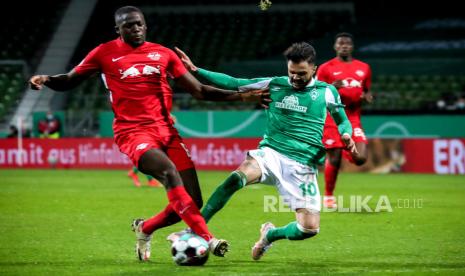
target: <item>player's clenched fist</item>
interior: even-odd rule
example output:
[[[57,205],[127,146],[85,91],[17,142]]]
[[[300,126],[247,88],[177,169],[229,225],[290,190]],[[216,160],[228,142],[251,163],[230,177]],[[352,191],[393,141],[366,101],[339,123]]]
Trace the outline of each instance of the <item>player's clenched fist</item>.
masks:
[[[49,76],[45,75],[34,75],[36,76],[32,76],[29,81],[30,88],[34,90],[41,90],[43,87],[44,83],[48,81],[49,80]]]
[[[342,135],[341,138],[342,140],[346,146],[347,150],[354,154],[358,154],[357,147],[356,149],[355,143],[351,137],[350,135],[346,134]]]

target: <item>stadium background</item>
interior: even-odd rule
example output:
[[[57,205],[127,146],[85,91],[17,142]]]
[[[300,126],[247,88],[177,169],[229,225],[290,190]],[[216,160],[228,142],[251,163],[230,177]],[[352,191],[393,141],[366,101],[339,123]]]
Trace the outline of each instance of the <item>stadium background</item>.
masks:
[[[414,1],[275,1],[269,10],[261,12],[256,1],[142,1],[130,1],[146,13],[148,28],[148,39],[170,47],[178,46],[185,50],[199,66],[241,77],[273,76],[286,74],[286,70],[281,53],[293,41],[310,41],[318,51],[318,65],[335,56],[332,47],[334,34],[344,30],[355,35],[355,57],[371,64],[373,72],[373,92],[377,101],[364,107],[363,121],[368,135],[374,142],[370,146],[377,155],[376,160],[357,170],[430,172],[465,173],[464,157],[465,117],[465,19],[452,0],[436,5],[423,5]],[[61,137],[111,137],[111,113],[107,95],[100,80],[96,77],[70,93],[56,93],[48,89],[40,93],[28,90],[24,82],[34,73],[53,74],[70,70],[95,46],[115,37],[112,15],[116,8],[127,3],[123,1],[67,1],[48,0],[29,4],[29,9],[22,9],[22,2],[8,4],[11,8],[22,12],[8,14],[2,37],[0,56],[0,136],[7,136],[9,125],[16,125],[21,121],[25,130],[30,130],[33,137],[38,137],[37,123],[49,109],[62,120]],[[213,103],[196,101],[184,91],[175,88],[174,115],[179,118],[178,125],[184,137],[220,137],[225,138],[260,137],[263,124],[263,116],[255,106],[238,103]],[[404,154],[405,140],[397,141],[399,154],[388,154],[380,152],[389,147],[382,139],[422,139],[409,153],[424,149],[429,152],[425,157],[431,162],[415,164],[418,159]],[[19,160],[14,143],[5,144],[0,151],[0,165],[10,167],[30,163],[26,160]],[[239,142],[215,140],[215,147],[229,149]],[[48,160],[50,154],[44,151],[42,160]],[[436,139],[427,142],[423,139]],[[106,164],[95,164],[100,167]]]
[[[0,39],[0,137],[6,137],[10,125],[18,125],[32,138],[0,140],[0,274],[104,274],[173,271],[162,236],[173,229],[162,231],[154,245],[165,250],[157,256],[157,266],[138,266],[132,259],[132,237],[127,232],[128,217],[141,213],[148,217],[153,213],[142,204],[133,205],[134,200],[152,202],[154,194],[159,202],[153,203],[152,209],[159,210],[164,204],[164,191],[134,190],[122,169],[129,169],[132,165],[113,145],[111,128],[112,116],[106,92],[97,77],[68,93],[56,93],[47,89],[39,93],[28,90],[26,80],[35,73],[56,74],[72,69],[95,45],[114,38],[113,13],[120,5],[136,5],[144,11],[148,27],[148,40],[185,50],[198,66],[242,77],[286,75],[282,51],[294,41],[309,41],[316,47],[318,65],[335,56],[332,47],[334,34],[343,31],[351,32],[355,38],[355,57],[372,65],[374,104],[364,106],[362,120],[370,142],[370,159],[363,168],[344,164],[344,170],[350,172],[371,172],[384,174],[346,173],[341,175],[337,193],[341,195],[389,195],[395,212],[376,216],[324,214],[325,234],[309,244],[321,251],[308,253],[305,244],[290,248],[279,256],[270,251],[270,262],[249,265],[247,248],[256,237],[256,223],[269,217],[250,210],[262,210],[261,196],[276,193],[270,188],[246,189],[223,215],[229,219],[212,221],[214,231],[232,240],[236,247],[228,261],[211,259],[206,270],[193,273],[216,273],[219,265],[225,274],[264,273],[290,274],[289,270],[303,264],[313,269],[312,273],[423,273],[464,274],[463,212],[465,192],[463,176],[445,176],[441,174],[465,174],[465,16],[457,1],[446,0],[430,4],[419,1],[384,0],[380,1],[343,0],[331,1],[275,0],[268,11],[260,11],[258,1],[242,0],[141,0],[137,1],[83,0],[45,0],[33,2],[13,1],[5,5],[4,22]],[[256,106],[239,103],[200,103],[176,87],[174,113],[177,119],[177,126],[188,145],[199,168],[204,197],[240,162],[246,150],[255,147],[263,129],[263,113]],[[37,123],[49,109],[62,121],[61,138],[57,140],[38,139]],[[65,223],[65,233],[53,227],[57,221]],[[412,206],[422,200],[425,208],[405,207],[405,200]],[[246,225],[241,233],[230,232],[239,225]],[[307,274],[309,270],[302,268],[293,272]]]

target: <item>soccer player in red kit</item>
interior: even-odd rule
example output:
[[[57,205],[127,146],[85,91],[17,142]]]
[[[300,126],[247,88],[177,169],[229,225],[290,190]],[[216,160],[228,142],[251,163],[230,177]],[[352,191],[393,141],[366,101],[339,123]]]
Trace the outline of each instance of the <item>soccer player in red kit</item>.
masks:
[[[182,140],[174,126],[170,113],[172,106],[172,92],[166,77],[173,78],[176,84],[188,91],[197,99],[215,101],[243,101],[266,102],[268,93],[263,91],[254,91],[250,93],[239,93],[235,91],[222,90],[211,86],[203,85],[188,72],[179,58],[173,51],[161,45],[145,41],[147,29],[143,13],[137,7],[125,6],[115,12],[116,31],[120,36],[116,39],[99,45],[86,56],[83,61],[68,73],[51,76],[45,75],[32,76],[29,82],[32,89],[40,90],[44,85],[54,90],[63,91],[73,88],[96,73],[100,73],[109,95],[115,117],[113,126],[115,142],[121,151],[129,157],[142,173],[153,176],[165,186],[169,203],[163,211],[148,220],[136,219],[132,225],[137,237],[136,252],[139,260],[147,260],[150,256],[150,242],[152,234],[157,229],[176,223],[182,219],[194,232],[209,242],[213,254],[223,257],[227,250],[228,242],[213,237],[199,211],[202,201],[195,167],[187,152]]]
[[[323,143],[327,150],[327,158],[325,164],[325,194],[323,202],[326,208],[335,208],[337,207],[334,195],[334,190],[342,156],[359,166],[365,164],[367,157],[367,141],[361,123],[361,110],[362,100],[372,103],[373,97],[369,90],[371,85],[371,70],[369,65],[352,57],[352,53],[354,48],[353,37],[350,33],[338,33],[335,38],[334,48],[336,52],[336,57],[328,61],[320,66],[317,72],[317,79],[334,85],[338,90],[342,102],[345,106],[345,111],[353,128],[353,134],[352,138],[355,142],[357,151],[351,154],[344,150],[345,145],[342,141],[338,132],[337,126],[331,116],[327,116],[324,128]]]

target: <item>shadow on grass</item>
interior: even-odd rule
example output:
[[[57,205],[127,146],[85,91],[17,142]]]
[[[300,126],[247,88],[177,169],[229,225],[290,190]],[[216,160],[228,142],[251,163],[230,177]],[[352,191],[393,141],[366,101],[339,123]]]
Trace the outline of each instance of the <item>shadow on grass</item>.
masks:
[[[399,272],[431,272],[441,270],[465,270],[465,262],[446,263],[442,262],[430,262],[426,263],[409,261],[403,262],[359,261],[349,261],[305,260],[291,260],[283,258],[257,261],[247,260],[234,260],[213,258],[204,267],[186,267],[178,266],[169,261],[151,261],[142,263],[134,260],[97,259],[80,262],[66,261],[0,261],[0,271],[29,271],[36,270],[52,272],[65,271],[69,273],[86,271],[84,272],[94,274],[132,275],[145,274],[148,272],[160,272],[173,273],[181,273],[184,275],[197,275],[201,274],[216,275],[242,275],[246,274],[281,275],[304,274],[347,273],[382,272],[392,273]]]

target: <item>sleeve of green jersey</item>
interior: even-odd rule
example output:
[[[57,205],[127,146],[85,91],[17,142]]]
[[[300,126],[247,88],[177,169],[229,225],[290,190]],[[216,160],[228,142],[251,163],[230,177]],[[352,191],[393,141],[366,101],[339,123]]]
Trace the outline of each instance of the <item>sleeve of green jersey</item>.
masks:
[[[332,117],[338,126],[338,130],[341,135],[346,134],[352,135],[352,126],[344,110],[344,106],[341,101],[340,96],[335,87],[330,84],[326,89],[325,95],[327,108]]]
[[[258,89],[262,89],[268,87],[269,83],[271,82],[272,78],[257,78],[251,79],[235,78],[231,76],[221,73],[214,72],[199,68],[196,74],[207,80],[216,86],[225,89],[234,90],[238,90],[242,92],[250,90]]]

